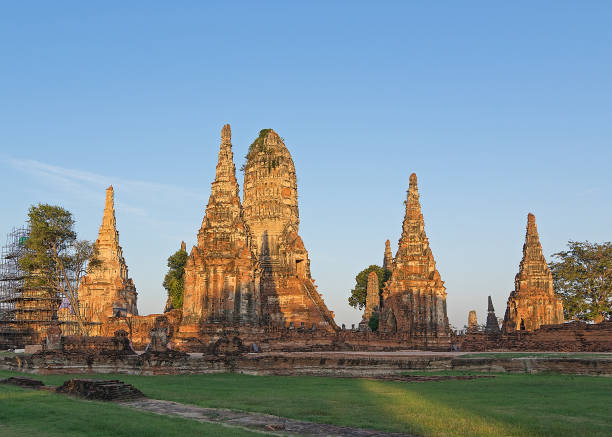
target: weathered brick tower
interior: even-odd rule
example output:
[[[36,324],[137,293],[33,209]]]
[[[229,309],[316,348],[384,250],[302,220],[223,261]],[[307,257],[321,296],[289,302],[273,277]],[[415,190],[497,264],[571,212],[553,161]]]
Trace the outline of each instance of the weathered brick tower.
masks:
[[[531,331],[538,329],[542,325],[564,323],[564,318],[562,301],[554,292],[552,275],[548,267],[542,251],[534,215],[529,212],[527,224],[525,242],[523,248],[523,257],[519,266],[519,271],[515,278],[515,287],[509,297],[503,325],[503,332],[510,332],[522,330]]]
[[[361,330],[369,330],[369,323],[370,319],[375,312],[379,313],[380,305],[380,293],[378,276],[376,272],[372,271],[368,274],[366,293],[366,303],[363,316],[359,326]]]
[[[231,130],[229,125],[224,125],[221,134],[221,142],[215,179],[212,183],[212,189],[198,236],[198,244],[192,248],[185,267],[185,277],[183,307],[183,325],[203,323],[222,323],[234,325],[258,324],[260,319],[260,307],[258,269],[256,260],[250,249],[248,229],[243,218],[238,185],[235,174],[231,141]]]
[[[88,270],[86,275],[82,280],[79,289],[79,302],[86,311],[85,317],[91,321],[102,321],[108,317],[116,316],[137,315],[137,293],[133,281],[128,275],[128,268],[122,253],[122,249],[119,243],[119,233],[116,228],[116,222],[114,206],[114,191],[111,185],[106,191],[106,196],[104,212],[98,238],[95,243],[101,264]]]
[[[261,272],[261,291],[263,324],[281,326],[292,322],[297,326],[303,324],[309,328],[314,325],[320,329],[336,329],[333,313],[328,310],[311,277],[308,253],[299,234],[299,218],[297,186],[295,168],[292,158],[282,139],[272,129],[264,129],[250,147],[244,173],[244,196],[243,200],[244,218],[252,237],[251,246],[259,261]]]
[[[393,263],[392,273],[383,290],[383,299],[379,330],[388,333],[402,333],[414,338],[421,338],[426,342],[438,342],[442,339],[447,340],[450,334],[446,308],[446,291],[435,263],[424,228],[424,222],[419,200],[416,174],[410,175],[402,235],[399,241],[399,247]]]
[[[500,330],[497,319],[492,301],[491,296],[488,296],[488,309],[487,320],[485,330],[486,334],[499,334]]]
[[[391,249],[390,242],[389,240],[386,240],[385,245],[385,249],[383,261],[383,268],[390,271],[393,269],[393,258]]]

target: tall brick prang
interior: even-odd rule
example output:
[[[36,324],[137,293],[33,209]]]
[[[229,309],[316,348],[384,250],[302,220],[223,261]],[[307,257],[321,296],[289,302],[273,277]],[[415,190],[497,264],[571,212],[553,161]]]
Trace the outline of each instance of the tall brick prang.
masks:
[[[106,191],[106,196],[104,212],[98,238],[94,244],[97,251],[97,256],[101,262],[98,266],[88,269],[86,276],[82,279],[79,289],[79,303],[86,318],[92,321],[102,321],[109,317],[118,316],[137,315],[137,293],[133,281],[128,274],[128,268],[122,253],[122,249],[119,243],[119,232],[117,232],[114,204],[114,191],[111,185]]]
[[[328,310],[311,277],[308,253],[299,234],[299,218],[297,184],[294,164],[291,156],[282,139],[271,129],[264,129],[250,147],[244,172],[244,196],[243,201],[244,219],[252,235],[251,247],[256,256],[261,268],[261,282],[262,316],[266,325],[281,326],[290,323],[297,325],[303,323],[309,327],[313,325],[323,329],[336,329],[332,311]]]
[[[413,337],[437,338],[442,337],[448,338],[450,334],[446,308],[446,293],[444,284],[437,269],[425,230],[423,217],[420,205],[416,174],[410,175],[402,233],[397,253],[394,260],[391,277],[384,286],[380,331],[391,333],[406,333]]]
[[[525,242],[523,246],[523,257],[519,266],[519,271],[515,278],[515,287],[509,297],[503,325],[503,332],[510,332],[522,330],[531,331],[538,329],[543,325],[563,323],[564,319],[562,301],[555,293],[553,287],[553,279],[543,254],[534,215],[529,212],[527,223]]]
[[[485,330],[486,333],[491,334],[496,334],[500,333],[500,329],[493,305],[492,301],[491,296],[488,296],[488,309],[487,320]]]
[[[475,310],[470,310],[468,316],[468,332],[474,332],[478,330],[478,326],[477,315]]]
[[[248,229],[244,221],[233,159],[230,125],[223,126],[215,179],[212,183],[211,193],[197,238],[198,244],[191,249],[185,268],[185,276],[183,306],[183,325],[202,323],[221,323],[242,325],[259,323],[261,314],[256,259],[250,248]]]
[[[371,317],[374,312],[379,310],[380,304],[380,298],[379,281],[377,273],[373,271],[368,274],[366,297],[366,304],[364,312],[363,319],[367,324]]]
[[[390,271],[393,269],[393,259],[392,252],[389,240],[386,240],[385,245],[385,249],[383,261],[383,268]]]

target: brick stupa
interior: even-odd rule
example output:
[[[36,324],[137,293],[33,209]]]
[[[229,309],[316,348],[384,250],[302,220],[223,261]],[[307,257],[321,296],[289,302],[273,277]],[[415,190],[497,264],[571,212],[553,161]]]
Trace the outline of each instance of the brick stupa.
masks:
[[[114,206],[114,191],[111,185],[106,191],[105,207],[98,238],[95,243],[101,265],[88,269],[87,275],[82,278],[79,290],[79,300],[80,310],[90,321],[102,321],[109,317],[118,316],[137,315],[137,293],[133,281],[128,274],[128,268],[122,253],[122,249],[119,243],[119,234],[117,230]]]
[[[223,127],[215,179],[212,183],[211,193],[197,238],[198,244],[191,249],[185,268],[185,282],[184,287],[182,333],[188,330],[187,325],[206,323],[223,323],[233,325],[258,324],[260,317],[259,284],[257,274],[257,262],[249,246],[249,233],[243,217],[238,185],[235,173],[231,140],[231,130],[229,124]]]
[[[554,292],[552,275],[548,267],[542,251],[534,215],[530,213],[528,217],[525,242],[523,246],[523,257],[519,266],[519,271],[515,278],[515,287],[509,297],[503,325],[503,332],[510,332],[522,330],[529,331],[537,330],[543,325],[564,323],[563,307],[561,299]]]
[[[405,215],[402,234],[394,261],[391,277],[384,286],[383,301],[379,330],[388,333],[403,333],[415,338],[434,339],[442,337],[449,338],[450,332],[446,308],[446,291],[435,263],[424,228],[424,222],[419,200],[416,173],[409,177],[409,189],[407,195]]]
[[[385,249],[383,261],[383,268],[390,271],[393,269],[393,259],[392,252],[389,240],[386,240],[385,245]]]
[[[491,296],[488,296],[488,311],[486,324],[485,331],[488,334],[499,334],[500,330],[498,322],[492,301]]]
[[[367,330],[369,327],[369,323],[370,319],[374,313],[379,311],[380,305],[380,295],[378,275],[373,271],[371,271],[368,276],[367,280],[366,297],[366,303],[362,320],[359,326],[361,330]]]
[[[468,316],[468,332],[475,332],[479,329],[478,328],[477,314],[475,310],[470,310]]]
[[[253,251],[256,255],[261,267],[261,286],[262,314],[264,325],[281,326],[289,324],[311,326],[329,330],[337,329],[332,312],[328,310],[311,277],[308,253],[299,234],[299,217],[296,173],[292,158],[282,139],[272,129],[264,129],[249,149],[244,174],[244,196],[243,201],[244,219],[251,233]]]

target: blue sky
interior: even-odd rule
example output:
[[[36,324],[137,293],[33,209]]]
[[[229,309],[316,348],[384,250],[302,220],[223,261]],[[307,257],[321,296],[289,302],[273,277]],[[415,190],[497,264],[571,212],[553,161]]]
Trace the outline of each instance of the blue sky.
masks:
[[[1,234],[24,222],[29,205],[39,202],[60,204],[74,213],[80,237],[95,240],[101,220],[106,186],[114,184],[121,245],[138,292],[140,313],[160,312],[166,299],[161,285],[168,257],[183,240],[194,245],[214,176],[221,126],[231,122],[237,169],[260,128],[273,128],[285,139],[297,167],[302,237],[310,254],[312,275],[338,323],[359,323],[360,315],[345,303],[357,272],[372,263],[381,264],[385,239],[390,239],[395,252],[400,233],[409,174],[417,172],[427,234],[448,293],[448,311],[451,324],[463,327],[470,309],[476,309],[481,323],[486,318],[486,297],[490,294],[501,318],[518,268],[528,212],[535,213],[546,257],[562,249],[568,240],[611,241],[612,202],[612,4],[608,2],[368,2],[103,2],[4,2],[0,7],[0,136]]]

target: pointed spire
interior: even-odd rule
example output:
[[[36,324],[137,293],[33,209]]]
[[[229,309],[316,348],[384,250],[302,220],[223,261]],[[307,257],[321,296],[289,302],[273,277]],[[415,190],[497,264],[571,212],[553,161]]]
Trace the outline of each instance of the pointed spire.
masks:
[[[221,131],[221,140],[220,149],[218,155],[218,163],[216,167],[216,174],[215,179],[212,185],[211,199],[215,196],[221,195],[227,198],[227,196],[238,196],[239,189],[235,173],[235,166],[233,160],[233,156],[231,140],[231,128],[229,124],[225,124]]]
[[[101,234],[103,230],[107,230],[111,228],[114,230],[116,226],[115,214],[114,205],[114,190],[111,184],[106,190],[105,208],[104,209],[102,224],[100,230]]]
[[[385,247],[383,263],[383,268],[387,270],[392,270],[393,258],[390,243],[391,242],[387,239],[385,243]]]
[[[417,177],[414,173],[409,176],[409,187],[405,204],[405,213],[397,253],[392,265],[391,276],[385,284],[382,296],[382,310],[379,329],[383,332],[405,332],[412,336],[423,335],[446,336],[450,333],[446,311],[446,289],[439,273],[425,232],[423,216],[421,212],[417,182]]]
[[[99,244],[103,243],[112,245],[114,247],[119,247],[119,235],[116,226],[116,222],[114,204],[114,190],[111,184],[106,190],[105,206],[104,209],[102,222],[100,227],[98,240]]]
[[[114,209],[114,190],[112,185],[106,189],[106,191],[105,210],[110,209]]]
[[[185,251],[186,253],[186,245],[185,241],[182,241],[181,244],[180,249],[181,251]]]
[[[563,323],[563,308],[561,300],[554,292],[552,275],[543,254],[534,214],[528,213],[525,240],[523,247],[523,256],[519,266],[519,270],[515,277],[515,286],[508,299],[503,330],[509,332],[524,329],[528,331],[534,330],[545,324]]]
[[[114,204],[114,191],[112,185],[106,189],[106,197],[102,223],[99,230],[98,238],[95,243],[98,251],[98,257],[108,270],[112,264],[114,270],[111,274],[117,276],[127,283],[131,281],[128,277],[128,269],[125,261],[123,257],[122,249],[119,243],[119,233],[117,229],[116,222]],[[100,269],[96,274],[90,275],[92,280],[97,274],[102,274]]]
[[[221,143],[224,144],[230,144],[231,146],[231,129],[230,124],[226,124],[222,127],[221,136]]]
[[[232,232],[238,232],[242,238],[247,238],[244,234],[244,224],[241,218],[242,212],[239,195],[239,188],[235,172],[231,140],[231,126],[227,123],[221,130],[221,139],[216,170],[215,179],[212,183],[211,193],[198,235],[198,245],[199,249],[214,247],[218,249],[222,246],[227,250],[231,249],[231,242],[226,240],[227,235]],[[242,230],[235,229],[240,227]]]
[[[533,248],[539,248],[539,252],[542,253],[535,217],[532,213],[529,213],[528,216],[526,231],[526,240],[525,244],[529,245]],[[537,256],[537,252],[533,254]]]
[[[416,173],[412,173],[409,179],[409,188],[407,192],[407,198],[405,202],[405,216],[402,228],[402,235],[399,242],[398,252],[395,258],[396,264],[400,259],[405,260],[410,256],[425,256],[430,258],[432,270],[435,270],[435,266],[424,227],[424,221],[421,209],[418,190]]]
[[[417,177],[415,173],[411,173],[409,180],[409,188],[407,192],[407,200],[405,201],[406,209],[406,217],[410,217],[412,219],[423,220],[421,212],[417,182]]]
[[[550,272],[544,257],[538,233],[535,217],[532,213],[529,213],[527,219],[525,242],[523,246],[523,256],[517,276],[517,280],[524,280],[529,276],[539,275],[550,276]],[[552,294],[552,281],[550,281],[550,291]]]
[[[368,276],[366,292],[366,305],[363,317],[363,320],[367,322],[375,311],[377,311],[380,305],[379,281],[377,273],[375,271],[371,271]]]
[[[485,332],[489,334],[499,334],[500,330],[498,322],[493,305],[492,301],[491,296],[488,296],[488,309],[487,320],[485,328]]]
[[[95,245],[102,268],[88,266],[88,271],[81,284],[79,290],[79,300],[87,307],[96,313],[92,316],[96,321],[103,315],[109,317],[113,315],[113,308],[118,304],[129,313],[137,315],[137,294],[132,280],[128,274],[128,268],[122,253],[122,249],[119,243],[119,235],[116,225],[114,202],[114,191],[112,185],[106,189],[106,195],[104,211],[98,237]]]

